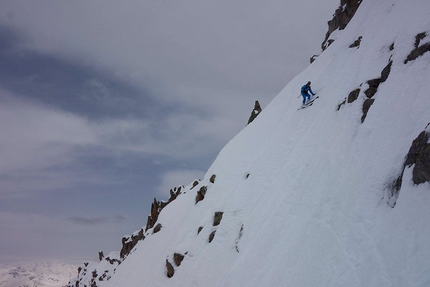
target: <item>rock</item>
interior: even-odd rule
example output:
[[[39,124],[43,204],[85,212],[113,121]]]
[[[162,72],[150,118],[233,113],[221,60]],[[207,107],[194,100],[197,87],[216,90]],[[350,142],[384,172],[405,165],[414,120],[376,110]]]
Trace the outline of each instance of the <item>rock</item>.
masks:
[[[381,73],[381,83],[386,81],[387,80],[389,75],[391,71],[391,67],[393,62],[390,60],[388,64],[383,70]]]
[[[166,259],[166,266],[167,272],[166,274],[168,278],[170,278],[174,276],[175,271],[171,263]]]
[[[179,194],[180,194],[182,187],[181,185],[180,187],[176,187],[172,190],[171,188],[170,191],[170,198],[169,198],[167,203],[163,206],[163,208],[169,203],[176,199]]]
[[[416,35],[415,43],[414,45],[415,49],[410,52],[412,53],[409,54],[404,62],[404,64],[406,64],[410,61],[412,61],[423,55],[425,53],[430,51],[430,42],[428,42],[420,46],[420,42],[428,35],[424,32]]]
[[[356,89],[349,93],[347,100],[348,103],[351,103],[355,101],[358,97],[361,89],[359,88],[357,89]]]
[[[391,71],[392,61],[391,59],[385,68],[384,66],[384,68],[381,73],[381,77],[367,81],[368,86],[370,87],[363,93],[367,96],[367,98],[363,104],[363,115],[361,119],[362,124],[363,123],[366,117],[371,105],[373,104],[374,100],[372,97],[375,95],[379,87],[379,85],[387,80]]]
[[[117,259],[112,258],[114,259],[109,258],[111,257],[106,257],[105,260],[107,261],[112,265],[115,263],[119,264],[117,265],[121,264],[121,261]]]
[[[184,255],[178,253],[174,253],[174,261],[176,265],[176,266],[180,266],[182,261],[183,261],[184,257]]]
[[[140,229],[137,234],[135,233],[130,236],[131,237],[126,237],[126,236],[122,238],[122,248],[120,252],[120,256],[121,258],[125,258],[131,251],[136,245],[138,242],[145,239],[144,233],[143,229]],[[113,259],[108,261],[111,263],[112,264],[116,261]]]
[[[410,167],[413,165],[415,165],[413,169],[413,180],[414,184],[421,184],[425,182],[430,182],[430,145],[428,142],[429,138],[429,134],[424,130],[413,142],[407,155],[404,165]]]
[[[212,232],[211,233],[209,236],[208,241],[210,244],[213,240],[215,236],[216,232],[217,231],[214,231]]]
[[[207,190],[207,186],[202,186],[198,192],[197,193],[196,197],[195,201],[196,199],[196,205],[200,200],[201,202],[204,198]]]
[[[102,261],[104,257],[103,251],[100,251],[99,254],[99,261]]]
[[[403,168],[399,175],[393,182],[389,184],[389,197],[388,204],[394,208],[402,186],[403,180],[403,176],[405,168],[414,166],[412,173],[412,180],[414,184],[421,184],[426,182],[430,182],[430,152],[429,133],[425,130],[419,134],[417,138],[413,141],[404,161]],[[427,130],[428,124],[426,128]]]
[[[339,105],[338,103],[337,111],[339,111],[340,110],[342,106],[346,104],[347,98],[345,98],[344,101],[342,101]]]
[[[310,59],[310,64],[311,64],[320,56],[318,55],[313,55]]]
[[[215,212],[213,220],[213,226],[217,226],[219,225],[221,221],[223,216],[223,212]]]
[[[369,99],[373,97],[376,93],[380,83],[381,83],[381,78],[376,78],[378,79],[374,79],[367,81],[367,83],[369,86],[369,88],[364,92],[365,94]]]
[[[159,214],[159,213],[161,210],[160,202],[157,201],[155,197],[154,200],[152,204],[151,205],[150,215],[148,217],[146,226],[145,231],[146,231],[154,226],[158,218]]]
[[[358,48],[360,46],[362,38],[362,36],[359,36],[358,39],[353,42],[349,47],[349,48],[353,48],[357,47]]]
[[[262,110],[260,105],[258,101],[256,99],[253,111],[252,110],[251,115],[249,119],[247,124],[249,125],[261,112]]]
[[[215,182],[216,175],[214,174],[213,174],[210,179],[210,182],[213,183]]]
[[[366,99],[364,103],[363,104],[363,109],[362,107],[363,115],[361,119],[361,123],[363,123],[371,106],[374,102],[376,100],[372,99]]]
[[[202,226],[201,225],[198,229],[197,235],[198,234],[202,231],[204,227]]]
[[[162,225],[160,223],[156,225],[153,230],[153,234],[157,233],[162,229]]]
[[[343,30],[347,25],[353,17],[358,8],[362,1],[363,0],[341,0],[340,7],[334,12],[333,19],[328,22],[328,30],[326,34],[325,38],[321,46],[323,51],[335,40],[329,39],[332,32],[334,32],[336,29]]]
[[[182,187],[184,186],[181,186],[177,187],[173,188],[175,189],[170,189],[170,197],[167,202],[165,201],[157,201],[156,197],[151,205],[151,209],[150,214],[147,219],[147,222],[145,230],[146,231],[153,227],[157,221],[160,213],[162,209],[177,198],[181,193]],[[198,184],[198,180],[197,182],[196,186]]]
[[[199,181],[195,180],[193,183],[193,184],[190,190],[197,186],[199,183]]]

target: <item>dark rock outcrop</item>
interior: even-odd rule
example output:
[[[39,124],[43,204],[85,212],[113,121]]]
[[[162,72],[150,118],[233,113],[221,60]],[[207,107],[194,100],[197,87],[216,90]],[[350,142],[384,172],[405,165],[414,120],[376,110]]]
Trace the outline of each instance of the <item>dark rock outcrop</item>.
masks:
[[[373,97],[376,93],[379,86],[381,82],[381,78],[376,78],[378,79],[374,79],[367,81],[367,83],[369,86],[369,87],[364,93],[369,99]]]
[[[214,231],[212,232],[211,233],[209,236],[208,241],[210,244],[213,240],[215,236],[216,232],[217,231]]]
[[[173,266],[166,258],[166,268],[167,270],[166,274],[168,278],[170,278],[174,276],[175,271]]]
[[[429,133],[423,131],[412,143],[411,147],[408,153],[405,161],[404,166],[411,167],[413,164],[414,166],[412,175],[414,184],[421,184],[425,182],[430,182],[430,143],[428,143],[429,139]]]
[[[311,64],[320,56],[318,55],[313,55],[310,59],[310,64]]]
[[[414,166],[412,172],[412,180],[414,184],[418,185],[426,182],[430,182],[430,146],[429,139],[430,133],[425,130],[418,135],[418,136],[412,143],[410,148],[406,156],[401,173],[393,182],[389,184],[389,188],[390,192],[389,197],[389,205],[394,207],[402,186],[403,180],[403,176],[405,168]]]
[[[260,114],[262,110],[260,105],[258,101],[256,99],[253,111],[252,110],[251,115],[249,119],[247,124],[249,124]]]
[[[374,102],[373,96],[375,95],[379,87],[379,85],[387,80],[391,71],[392,62],[391,58],[388,64],[387,64],[381,72],[381,77],[367,81],[367,83],[369,87],[364,93],[367,97],[363,104],[363,109],[362,107],[363,115],[360,121],[363,123],[371,106]]]
[[[367,114],[372,104],[374,103],[375,99],[366,99],[363,104],[362,110],[363,114],[361,118],[361,123],[363,123],[364,122],[366,117],[367,117]]]
[[[328,30],[326,34],[325,38],[321,46],[323,51],[334,41],[329,38],[332,32],[334,32],[336,29],[343,30],[354,16],[358,8],[362,1],[363,0],[341,0],[339,8],[335,12],[332,20],[328,21]]]
[[[391,59],[390,60],[386,67],[382,70],[381,75],[381,83],[385,82],[388,78],[389,75],[391,71],[392,63],[393,63]]]
[[[211,183],[215,183],[216,175],[214,174],[210,177],[210,181]]]
[[[102,261],[104,257],[103,251],[100,251],[99,254],[99,261]]]
[[[349,93],[347,100],[348,103],[351,103],[355,101],[358,97],[361,89],[359,88],[357,89],[356,89]]]
[[[126,237],[126,236],[122,238],[122,247],[120,252],[120,256],[121,258],[125,258],[131,251],[136,245],[140,240],[144,240],[145,238],[143,229],[140,229],[136,235],[136,233],[130,236],[131,237]]]
[[[415,49],[413,49],[404,62],[405,64],[416,59],[421,56],[425,53],[430,51],[430,42],[420,45],[421,40],[422,40],[427,36],[426,32],[424,32],[416,35],[415,39],[415,43],[414,45]]]
[[[219,225],[221,221],[223,216],[223,212],[215,212],[213,220],[213,226],[217,226]]]
[[[175,187],[174,189],[170,189],[170,196],[167,202],[163,201],[157,201],[155,197],[151,207],[150,215],[148,217],[146,226],[145,231],[146,231],[154,226],[158,219],[159,214],[164,207],[177,198],[178,195],[181,194],[181,189],[182,191],[183,186],[178,186],[180,187]]]
[[[154,227],[153,232],[153,234],[158,233],[160,230],[161,232],[162,227],[163,226],[159,223]]]
[[[177,266],[179,267],[184,259],[185,257],[185,256],[179,253],[174,253],[174,254],[173,258],[176,265]]]
[[[192,188],[191,186],[190,190],[197,186],[199,183],[198,179],[197,181],[196,179],[193,183]]]
[[[196,199],[195,199],[196,201],[196,205],[200,200],[201,202],[204,198],[207,190],[207,186],[203,186],[198,190],[200,191],[197,191]]]
[[[119,265],[120,263],[121,265],[121,261],[117,259],[112,258],[114,259],[109,258],[111,257],[106,257],[105,260],[107,261],[112,265],[116,263]]]
[[[349,47],[350,48],[359,48],[360,44],[361,44],[362,36],[359,36],[358,39],[353,42]]]

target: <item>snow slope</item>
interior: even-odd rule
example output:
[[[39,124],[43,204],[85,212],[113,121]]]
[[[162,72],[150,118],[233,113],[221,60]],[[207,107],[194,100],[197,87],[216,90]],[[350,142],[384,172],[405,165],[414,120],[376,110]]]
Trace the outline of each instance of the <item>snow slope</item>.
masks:
[[[162,210],[158,220],[162,227],[161,231],[154,234],[149,229],[145,238],[123,262],[109,281],[97,282],[100,286],[202,286],[208,287],[300,286],[430,286],[430,183],[413,185],[411,168],[406,168],[400,193],[395,205],[389,195],[388,185],[399,175],[412,142],[430,123],[430,51],[405,64],[405,60],[413,49],[416,35],[425,31],[430,35],[430,2],[426,0],[365,0],[345,30],[333,32],[334,43],[318,57],[316,61],[287,85],[257,118],[226,145],[197,187],[187,186],[179,197]],[[380,84],[364,123],[361,119],[367,81],[378,78],[391,60],[392,64],[388,79]],[[314,91],[320,96],[311,107],[298,111],[302,99],[297,98],[301,86],[310,79]],[[349,93],[359,87],[360,91],[357,101],[342,104]],[[196,190],[207,185],[205,199],[195,204]],[[214,227],[213,220],[215,212],[223,212],[221,223]],[[175,268],[173,277],[167,278],[166,260]],[[185,255],[179,267],[174,262],[174,253]],[[359,48],[348,48],[359,36],[363,36]],[[214,173],[216,177],[214,184],[208,180]],[[430,42],[427,35],[419,44]],[[207,239],[216,230],[212,243]]]
[[[74,276],[76,276],[77,271],[77,267],[72,265],[53,261],[49,262],[31,263],[24,263],[12,265],[0,265],[0,287],[16,287],[20,286],[24,287],[26,286],[31,287],[35,286],[40,287],[57,287],[66,286],[70,279]]]

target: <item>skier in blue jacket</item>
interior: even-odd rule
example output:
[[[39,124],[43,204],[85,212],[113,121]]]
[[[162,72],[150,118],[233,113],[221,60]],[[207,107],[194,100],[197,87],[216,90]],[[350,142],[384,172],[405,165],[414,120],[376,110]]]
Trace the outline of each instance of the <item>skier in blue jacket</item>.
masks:
[[[308,102],[309,102],[311,97],[311,93],[314,97],[315,93],[312,91],[311,86],[311,82],[309,81],[303,86],[302,86],[301,90],[301,94],[303,98],[303,105],[307,104],[305,103]],[[306,98],[308,99],[306,102]]]

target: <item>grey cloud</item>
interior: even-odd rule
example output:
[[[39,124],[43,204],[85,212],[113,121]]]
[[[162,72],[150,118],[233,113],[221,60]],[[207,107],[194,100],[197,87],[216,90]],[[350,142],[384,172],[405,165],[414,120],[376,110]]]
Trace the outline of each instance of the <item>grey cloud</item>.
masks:
[[[2,53],[11,52],[11,50],[24,41],[24,37],[22,37],[16,32],[9,28],[3,27],[0,24],[0,50]]]
[[[82,225],[87,225],[91,226],[103,224],[107,222],[108,222],[108,218],[104,217],[68,217],[70,218],[66,218],[66,220],[75,224]]]
[[[124,222],[126,219],[126,217],[122,215],[116,215],[115,217],[115,221],[118,222]]]
[[[55,106],[61,109],[92,118],[104,116],[122,116],[130,113],[136,116],[154,113],[148,107],[157,107],[152,98],[148,96],[148,92],[144,88],[125,83],[110,72],[103,71],[99,68],[80,62],[74,62],[66,58],[36,51],[21,43],[28,41],[25,36],[14,30],[0,26],[0,42],[4,46],[0,46],[0,85],[11,93],[37,101]]]

